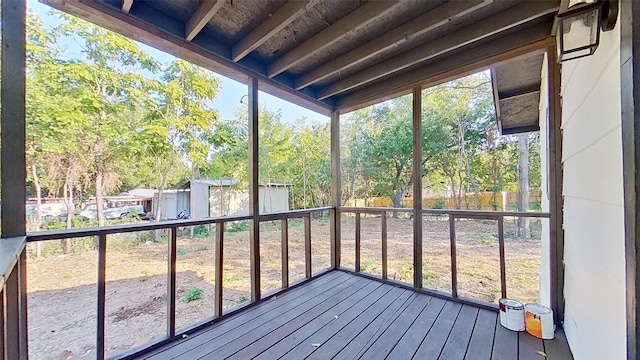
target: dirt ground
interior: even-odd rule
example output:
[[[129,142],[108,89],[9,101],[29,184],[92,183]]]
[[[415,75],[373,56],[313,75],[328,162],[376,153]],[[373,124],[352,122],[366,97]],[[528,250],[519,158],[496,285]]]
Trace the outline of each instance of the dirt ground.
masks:
[[[97,252],[88,250],[68,255],[59,255],[52,251],[42,258],[29,258],[28,263],[29,350],[31,359],[74,359],[95,358]],[[115,355],[164,336],[166,331],[167,247],[166,241],[153,242],[145,240],[149,234],[109,236],[106,263],[106,330],[105,345],[108,357]],[[176,328],[181,328],[212,316],[214,300],[214,231],[200,232],[193,238],[186,235],[179,237],[177,248],[177,291]],[[463,220],[456,223],[458,294],[494,303],[500,296],[500,278],[496,221]],[[539,223],[532,223],[532,240],[512,239],[516,221],[505,220],[508,296],[526,302],[537,301],[541,246]],[[250,299],[249,260],[249,234],[244,228],[225,232],[224,243],[223,296],[225,311]],[[424,286],[450,292],[451,282],[448,220],[426,216],[423,220]],[[388,273],[390,278],[411,283],[413,274],[412,259],[412,220],[388,218]],[[261,224],[261,274],[263,295],[281,287],[280,222]],[[362,218],[361,263],[362,271],[381,276],[381,251],[380,218]],[[314,274],[330,266],[329,224],[326,219],[312,220],[312,261]],[[301,221],[292,220],[289,225],[289,277],[291,282],[304,278],[304,229]],[[344,216],[342,222],[342,267],[354,267],[354,218]],[[188,302],[185,297],[201,292],[201,298]],[[58,242],[47,242],[45,249],[58,247]]]

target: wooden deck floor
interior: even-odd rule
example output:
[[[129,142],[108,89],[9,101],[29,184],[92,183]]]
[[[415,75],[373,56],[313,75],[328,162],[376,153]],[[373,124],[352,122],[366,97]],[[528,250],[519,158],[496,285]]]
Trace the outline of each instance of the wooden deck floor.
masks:
[[[516,333],[505,329],[500,325],[495,312],[449,301],[338,271],[333,271],[306,284],[234,315],[184,339],[175,342],[142,357],[146,359],[283,359],[447,359],[536,359],[561,360],[572,359],[562,330],[556,331],[556,339],[549,341],[538,340],[524,332]]]

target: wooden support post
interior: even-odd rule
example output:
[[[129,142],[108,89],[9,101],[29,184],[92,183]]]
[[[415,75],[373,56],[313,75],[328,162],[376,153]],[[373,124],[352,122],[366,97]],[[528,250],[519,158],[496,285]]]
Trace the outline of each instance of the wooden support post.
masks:
[[[311,217],[308,213],[304,218],[305,243],[305,265],[306,279],[312,279],[312,250],[311,227]]]
[[[421,88],[417,87],[413,89],[413,195],[413,233],[414,243],[413,250],[414,272],[414,287],[418,288],[422,288],[423,284],[422,277],[422,199],[422,121],[421,117],[422,109]]]
[[[340,158],[340,114],[337,110],[331,113],[331,171],[332,175],[331,182],[331,205],[333,208],[330,212],[330,228],[331,264],[332,268],[336,269],[340,267],[341,237],[341,221],[339,209],[341,205],[341,181]]]
[[[388,278],[388,274],[387,243],[388,234],[387,223],[387,214],[384,210],[381,215],[381,244],[382,250],[381,248],[382,255],[381,253],[382,263],[382,279],[385,280]]]
[[[451,267],[451,275],[452,285],[451,292],[453,298],[458,298],[457,291],[457,258],[456,245],[455,216],[450,214],[449,217],[450,239],[450,245]]]
[[[282,288],[289,288],[289,269],[288,265],[289,261],[288,256],[288,220],[289,219],[285,218],[281,220],[281,250],[282,270],[281,268],[282,276]]]
[[[554,319],[557,324],[564,320],[564,243],[563,216],[563,198],[562,137],[561,122],[562,114],[560,94],[561,79],[560,66],[555,60],[556,48],[549,48],[547,52],[547,59],[549,88],[548,101],[549,106],[548,127],[548,155],[549,181],[550,243],[550,287],[551,307],[554,313]]]
[[[7,315],[6,311],[6,307],[7,303],[5,299],[6,295],[6,281],[5,285],[0,288],[0,360],[4,360],[8,358],[5,354],[6,348],[5,343],[6,345],[5,328],[5,319]]]
[[[361,213],[356,211],[355,216],[355,260],[354,267],[356,273],[361,271],[360,255],[361,251]]]
[[[16,358],[16,354],[20,354],[19,333],[19,294],[18,288],[19,286],[19,280],[17,271],[14,270],[9,273],[5,281],[3,294],[5,307],[4,309],[5,327],[4,331],[5,353],[5,359],[12,359]]]
[[[636,1],[620,1],[620,43],[622,133],[625,228],[626,289],[627,359],[638,359],[640,355],[640,307],[638,303],[638,298],[640,294],[640,212],[638,208],[640,204],[640,36],[640,4]]]
[[[19,323],[20,331],[19,329],[20,347],[20,360],[28,360],[28,328],[27,305],[27,276],[26,245],[20,254],[18,259],[17,268],[19,285],[18,289],[19,297],[19,307],[20,311],[19,316]]]
[[[251,300],[254,302],[261,300],[260,272],[259,211],[259,188],[258,169],[259,157],[258,150],[259,146],[258,131],[258,124],[259,120],[258,109],[258,82],[257,78],[251,77],[248,83],[248,113],[249,129],[248,133],[249,139],[249,214],[252,218],[249,231],[250,239],[250,266],[251,288]]]
[[[98,236],[98,262],[97,266],[98,270],[97,289],[97,321],[96,344],[96,358],[99,360],[103,360],[105,357],[105,315],[106,293],[106,247],[107,235],[102,234]]]
[[[214,288],[215,286],[214,295],[214,315],[218,318],[223,315],[223,272],[224,234],[225,222],[216,223],[215,252],[215,271]]]
[[[506,263],[505,256],[504,221],[504,217],[500,216],[498,219],[498,225],[499,247],[500,274],[501,284],[501,298],[507,298],[506,281]]]
[[[1,39],[2,37],[0,98],[1,104],[1,130],[0,167],[2,171],[0,177],[0,196],[2,200],[2,217],[0,233],[3,238],[26,235],[26,216],[25,212],[26,186],[25,145],[26,140],[25,125],[25,36],[26,0],[1,1]]]
[[[167,336],[171,338],[175,336],[175,322],[176,300],[176,254],[177,234],[178,228],[174,226],[170,230],[170,238],[168,244],[168,263],[167,296]]]

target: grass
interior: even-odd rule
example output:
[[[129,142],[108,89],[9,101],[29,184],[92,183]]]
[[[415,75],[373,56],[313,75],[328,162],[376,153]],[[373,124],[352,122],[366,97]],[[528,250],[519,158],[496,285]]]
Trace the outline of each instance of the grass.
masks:
[[[179,246],[176,250],[179,255],[184,255],[188,253],[187,249],[180,247]]]
[[[195,287],[192,287],[188,289],[183,296],[183,300],[187,303],[197,300],[201,299],[203,295],[204,291],[203,289]]]
[[[196,250],[196,251],[200,252],[198,251],[203,251],[208,250],[208,247],[205,245],[199,245]]]

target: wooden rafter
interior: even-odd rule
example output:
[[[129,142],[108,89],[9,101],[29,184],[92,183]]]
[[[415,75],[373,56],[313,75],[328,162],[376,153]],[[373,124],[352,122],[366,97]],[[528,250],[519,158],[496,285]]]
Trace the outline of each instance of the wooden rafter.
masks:
[[[347,91],[372,81],[454,50],[499,33],[558,10],[557,2],[532,1],[521,3],[509,9],[453,32],[444,37],[439,38],[430,42],[384,61],[348,77],[321,88],[317,93],[317,98],[321,100]]]
[[[133,4],[133,0],[122,0],[122,2],[121,11],[126,14],[128,14],[130,11]]]
[[[316,4],[318,0],[310,0],[306,1],[289,1],[266,20],[248,34],[232,48],[232,59],[235,63],[239,61],[261,45],[270,38],[292,22],[298,17]]]
[[[390,1],[371,1],[367,3],[343,17],[329,27],[314,36],[296,47],[268,65],[267,70],[268,76],[271,78],[287,70],[315,54],[323,50],[354,31],[377,19],[388,11],[392,7],[398,3],[398,0]]]
[[[226,0],[216,0],[214,1],[204,0],[200,6],[193,15],[187,22],[185,26],[185,37],[187,41],[192,41],[195,37],[213,17],[216,13],[224,4]]]
[[[536,51],[542,52],[549,46],[554,45],[554,38],[550,37],[548,31],[550,25],[544,22],[520,31],[518,36],[508,35],[458,53],[452,56],[445,57],[397,76],[366,87],[358,91],[339,96],[335,100],[336,109],[345,112],[354,110],[395,97],[409,93],[414,86],[432,86],[480,71],[505,61],[521,56],[527,56]]]
[[[460,1],[448,2],[441,6],[395,28],[387,33],[340,56],[312,70],[295,80],[295,89],[299,90],[340,72],[401,44],[415,37],[435,29],[484,6],[490,4],[493,0],[477,0],[473,1]]]

